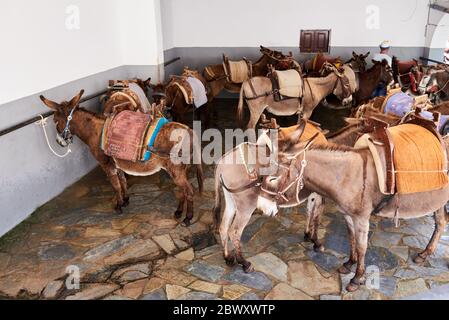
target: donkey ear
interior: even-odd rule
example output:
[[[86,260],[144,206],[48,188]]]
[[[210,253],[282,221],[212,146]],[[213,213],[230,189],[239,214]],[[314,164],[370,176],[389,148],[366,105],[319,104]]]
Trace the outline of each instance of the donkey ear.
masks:
[[[74,97],[73,97],[69,103],[70,106],[73,107],[77,106],[79,103],[83,94],[84,94],[84,89],[83,89]]]
[[[151,77],[148,78],[148,79],[144,81],[144,85],[151,88]]]
[[[60,107],[61,106],[57,103],[53,101],[47,99],[42,95],[40,95],[40,98],[45,105],[51,109],[55,111],[57,111]]]
[[[352,54],[355,59],[357,56],[357,55],[353,50]]]
[[[368,52],[364,55],[363,56],[365,59],[371,54],[370,51]]]

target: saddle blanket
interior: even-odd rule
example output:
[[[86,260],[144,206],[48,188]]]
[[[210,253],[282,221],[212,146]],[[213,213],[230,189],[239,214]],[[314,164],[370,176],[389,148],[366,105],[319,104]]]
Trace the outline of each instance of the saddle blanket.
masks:
[[[249,74],[247,62],[243,60],[239,61],[228,61],[227,65],[224,61],[224,69],[227,76],[230,81],[230,82],[240,84],[248,80],[248,72]]]
[[[208,102],[207,94],[206,93],[206,89],[203,83],[198,79],[194,77],[189,77],[188,76],[187,81],[192,89],[193,103],[197,109],[198,108],[202,106]]]
[[[303,92],[301,75],[295,70],[291,69],[291,70],[280,71],[276,71],[279,87],[279,91],[282,96],[290,97],[294,98],[298,98],[302,97]]]
[[[129,89],[134,92],[137,96],[139,100],[141,106],[145,113],[150,111],[151,107],[151,105],[144,91],[138,84],[131,82],[129,84]]]
[[[442,147],[440,142],[433,133],[423,127],[413,124],[405,124],[387,129],[393,143],[393,161],[396,192],[399,194],[408,194],[438,190],[446,187],[449,181],[447,174],[447,159],[446,152]],[[355,148],[363,148],[368,147],[374,159],[379,183],[379,187],[382,193],[388,194],[385,189],[385,180],[386,174],[385,169],[385,154],[380,154],[377,148],[369,135],[364,135],[357,142]]]
[[[105,154],[114,158],[135,162],[140,161],[148,161],[151,157],[151,149],[154,145],[157,136],[161,128],[170,121],[164,118],[153,119],[150,115],[137,112],[127,111],[123,111],[107,119],[104,125],[101,140],[101,147]]]
[[[395,115],[401,118],[411,111],[412,111],[415,103],[415,99],[407,94],[402,92],[398,92],[386,98],[383,109],[384,113],[389,114]],[[439,131],[449,119],[449,115],[441,115],[440,121],[437,126]],[[433,121],[433,113],[428,111],[421,111],[420,116],[426,119]]]

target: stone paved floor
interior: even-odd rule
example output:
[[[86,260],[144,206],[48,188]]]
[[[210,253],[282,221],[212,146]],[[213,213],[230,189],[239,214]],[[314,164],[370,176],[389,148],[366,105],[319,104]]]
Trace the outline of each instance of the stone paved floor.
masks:
[[[181,226],[173,217],[176,206],[174,184],[163,174],[142,178],[133,177],[129,178],[131,201],[121,216],[111,210],[112,189],[98,168],[36,211],[30,218],[0,239],[0,298],[58,299],[338,299],[397,299],[410,297],[447,299],[449,279],[449,232],[445,233],[435,255],[420,267],[410,260],[420,249],[424,248],[433,230],[433,219],[429,217],[402,222],[397,229],[390,220],[373,219],[371,224],[370,243],[366,261],[368,266],[374,266],[380,270],[378,290],[365,287],[354,293],[347,293],[344,289],[350,277],[339,275],[335,270],[347,257],[348,245],[344,221],[331,202],[327,205],[319,233],[326,246],[325,253],[315,253],[310,244],[303,241],[305,221],[304,207],[281,211],[277,218],[268,218],[255,214],[244,233],[243,240],[245,253],[257,271],[247,275],[238,267],[228,268],[222,258],[222,251],[210,229],[212,221],[211,210],[213,206],[213,167],[206,167],[205,194],[195,197],[195,216],[193,225],[187,228]],[[233,127],[234,121],[229,115],[235,104],[221,101],[216,109],[215,120],[222,128]],[[77,266],[80,272],[81,284],[79,289],[66,289],[67,266]],[[335,129],[338,125],[325,109],[314,116],[323,122],[325,128]]]

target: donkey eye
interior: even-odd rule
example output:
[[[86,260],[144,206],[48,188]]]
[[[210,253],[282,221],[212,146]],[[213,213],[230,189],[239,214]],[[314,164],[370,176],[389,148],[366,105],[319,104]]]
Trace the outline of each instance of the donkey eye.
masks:
[[[272,182],[276,180],[278,178],[274,177],[272,178],[270,178],[269,181]]]

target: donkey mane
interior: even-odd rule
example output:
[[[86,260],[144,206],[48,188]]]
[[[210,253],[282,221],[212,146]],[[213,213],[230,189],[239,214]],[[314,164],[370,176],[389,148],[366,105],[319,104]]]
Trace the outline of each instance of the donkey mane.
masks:
[[[340,152],[344,153],[349,152],[353,152],[357,150],[353,148],[343,145],[336,144],[332,143],[327,143],[329,144],[323,145],[319,144],[311,146],[310,150],[325,151],[336,152]]]

